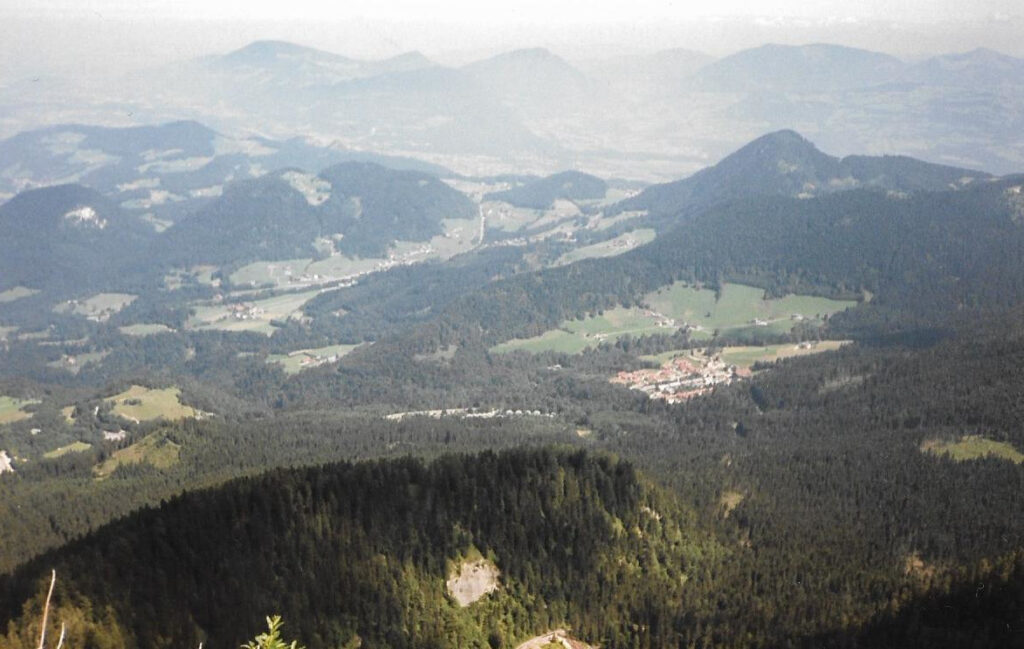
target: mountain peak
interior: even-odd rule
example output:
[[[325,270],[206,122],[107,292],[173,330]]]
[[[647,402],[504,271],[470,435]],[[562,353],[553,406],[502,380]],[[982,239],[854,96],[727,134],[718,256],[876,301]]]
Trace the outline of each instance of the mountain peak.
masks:
[[[539,65],[554,66],[575,70],[569,63],[559,56],[544,48],[538,47],[512,50],[498,54],[492,57],[469,64],[468,69],[484,69],[510,66],[514,67]]]
[[[407,64],[412,63],[426,65],[430,65],[434,63],[419,50],[412,50],[410,51],[404,52],[389,58],[385,60],[389,62]]]
[[[889,55],[872,51],[830,44],[786,45],[768,44],[741,51],[714,62],[701,69],[696,80],[702,87],[722,91],[748,93],[758,91],[805,91],[812,88],[816,91],[871,86],[888,81],[902,69],[904,63]]]
[[[533,59],[540,60],[560,60],[562,59],[546,48],[540,47],[522,48],[510,51],[504,55],[510,58]]]
[[[234,63],[248,63],[263,64],[283,59],[308,58],[323,62],[333,61],[338,62],[348,62],[347,58],[336,54],[286,41],[274,40],[258,40],[222,56],[223,61]]]
[[[275,56],[283,54],[296,54],[310,50],[310,49],[290,42],[277,40],[256,40],[228,54],[228,56]]]
[[[721,161],[725,163],[731,159],[747,159],[756,158],[773,162],[786,158],[790,164],[795,164],[800,160],[810,161],[817,158],[832,159],[821,151],[811,142],[795,131],[790,129],[784,129],[760,136]]]

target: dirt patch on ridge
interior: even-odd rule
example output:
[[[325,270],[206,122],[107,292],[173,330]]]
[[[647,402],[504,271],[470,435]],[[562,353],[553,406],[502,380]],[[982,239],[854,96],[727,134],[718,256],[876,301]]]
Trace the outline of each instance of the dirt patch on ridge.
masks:
[[[458,571],[450,575],[446,583],[449,594],[463,607],[467,606],[479,600],[488,594],[497,590],[499,586],[498,579],[500,572],[492,562],[482,558],[471,561],[465,561],[459,566]]]

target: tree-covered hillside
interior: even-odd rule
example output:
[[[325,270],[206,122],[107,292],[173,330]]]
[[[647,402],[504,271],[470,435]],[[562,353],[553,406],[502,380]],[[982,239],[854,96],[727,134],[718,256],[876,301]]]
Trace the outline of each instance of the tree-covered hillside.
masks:
[[[726,202],[756,196],[810,197],[861,188],[868,188],[884,192],[909,193],[919,191],[939,191],[959,187],[973,181],[990,179],[987,173],[924,162],[903,156],[849,156],[841,159],[821,152],[811,142],[792,130],[781,130],[758,138],[711,166],[687,178],[649,187],[637,195],[612,206],[608,211],[614,213],[629,210],[647,210],[654,222],[669,226],[685,217]]]
[[[154,256],[178,264],[238,264],[261,260],[279,260],[328,255],[334,251],[362,257],[382,257],[396,240],[422,241],[443,233],[442,219],[474,218],[478,212],[471,201],[433,176],[421,172],[392,170],[372,163],[348,162],[330,167],[317,175],[288,170],[227,185],[222,197],[170,228],[154,245]]]
[[[579,453],[519,451],[440,459],[428,465],[415,460],[335,465],[269,474],[211,491],[196,492],[124,519],[31,564],[3,582],[4,616],[9,621],[36,588],[40,570],[52,564],[61,576],[56,617],[70,621],[69,643],[104,645],[116,638],[122,647],[191,646],[237,646],[270,612],[282,612],[294,634],[312,649],[361,643],[367,647],[513,647],[518,639],[568,624],[579,637],[598,639],[603,646],[664,645],[685,631],[677,611],[695,561],[716,551],[711,541],[681,527],[688,518],[678,502],[640,480],[628,463]],[[498,592],[462,608],[444,590],[453,566],[479,552],[500,570]],[[19,647],[16,629],[32,621],[32,604],[8,634],[6,647]]]
[[[37,289],[53,289],[63,292],[115,285],[119,279],[119,271],[142,256],[154,236],[153,229],[125,212],[116,204],[96,191],[80,185],[61,185],[21,193],[0,206],[0,290],[20,285]]]
[[[531,181],[504,191],[490,193],[484,197],[488,200],[504,201],[516,206],[535,209],[547,209],[557,200],[562,199],[572,201],[602,199],[607,191],[607,182],[594,176],[574,171],[567,171]]]

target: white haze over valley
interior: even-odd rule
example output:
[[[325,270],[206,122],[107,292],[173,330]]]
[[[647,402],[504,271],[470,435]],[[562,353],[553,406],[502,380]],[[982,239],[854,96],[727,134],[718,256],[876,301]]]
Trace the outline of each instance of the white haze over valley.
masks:
[[[691,174],[759,135],[778,129],[794,129],[832,154],[905,154],[940,163],[1004,173],[1024,168],[1024,154],[1016,125],[1024,112],[1024,12],[1011,0],[962,2],[915,0],[894,6],[882,1],[801,3],[788,0],[700,2],[481,2],[322,2],[118,0],[0,0],[0,140],[28,131],[67,124],[125,127],[193,120],[241,143],[254,135],[282,140],[298,136],[318,146],[418,158],[463,174],[550,173],[566,169],[647,182],[670,180]],[[13,182],[19,171],[0,169]]]

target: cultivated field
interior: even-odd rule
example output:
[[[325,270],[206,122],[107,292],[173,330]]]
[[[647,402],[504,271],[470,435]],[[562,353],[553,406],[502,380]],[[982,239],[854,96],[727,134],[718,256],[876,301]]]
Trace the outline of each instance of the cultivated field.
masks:
[[[252,302],[229,304],[211,304],[195,306],[195,313],[187,323],[188,328],[195,329],[234,331],[252,331],[270,335],[274,330],[271,320],[286,320],[301,313],[301,307],[319,293],[318,289],[302,292],[290,293]]]
[[[280,286],[289,286],[292,282],[292,278],[297,279],[305,273],[306,267],[313,263],[311,258],[280,260],[269,262],[255,262],[242,267],[230,275],[230,282],[236,286],[250,286],[254,287],[267,285]]]
[[[180,402],[180,390],[176,388],[153,389],[134,385],[127,390],[108,399],[114,403],[113,413],[128,419],[138,421],[147,421],[162,418],[169,420],[174,420],[197,416],[198,411]]]
[[[562,255],[554,264],[555,266],[566,265],[583,259],[608,257],[622,254],[637,247],[653,241],[657,234],[653,229],[642,228],[618,236],[612,239],[591,245],[578,248]]]
[[[17,286],[10,289],[0,292],[0,303],[12,302],[19,299],[33,295],[40,291],[21,286]]]
[[[386,257],[357,258],[339,254],[332,254],[320,260],[309,258],[254,262],[239,269],[230,275],[231,283],[236,286],[298,288],[308,286],[314,286],[351,279],[397,265],[418,263],[432,259],[446,259],[469,250],[479,244],[479,219],[446,219],[442,221],[444,233],[424,242],[396,241]],[[333,250],[333,245],[329,241],[324,244]]]
[[[57,448],[42,455],[46,459],[54,459],[70,453],[75,453],[87,451],[91,448],[90,444],[81,441],[77,441],[70,444]]]
[[[737,284],[726,284],[717,300],[713,291],[677,283],[648,294],[643,298],[649,309],[619,307],[582,320],[564,321],[557,329],[529,339],[512,340],[493,347],[491,351],[499,353],[520,350],[532,352],[549,351],[576,353],[606,341],[613,341],[624,335],[670,334],[682,327],[689,327],[693,339],[711,339],[714,331],[735,333],[745,330],[787,333],[798,323],[821,325],[827,316],[854,305],[855,302],[808,296],[788,296],[778,299],[764,300],[761,289]],[[779,349],[756,353],[745,348],[735,353],[760,356],[786,352]]]
[[[509,233],[516,232],[533,224],[543,215],[543,211],[517,207],[501,202],[484,202],[481,207],[482,212],[485,216],[487,228],[498,230]]]
[[[838,341],[830,340],[800,344],[794,344],[772,345],[760,347],[752,346],[731,346],[721,349],[722,360],[728,364],[748,368],[759,362],[771,362],[785,358],[809,355],[835,350],[852,341]]]
[[[23,410],[24,406],[40,402],[36,400],[24,400],[6,396],[0,395],[0,425],[7,424],[33,417],[32,413]]]
[[[123,334],[131,336],[142,336],[175,331],[168,326],[161,324],[150,324],[140,323],[131,325],[119,327],[119,331]]]
[[[77,374],[83,367],[92,363],[98,363],[111,352],[108,350],[96,352],[89,352],[73,355],[67,355],[58,360],[48,362],[47,366],[68,371],[73,374]]]
[[[602,214],[592,218],[587,224],[587,228],[599,231],[604,230],[614,225],[646,215],[647,211],[626,211],[614,216],[606,217]]]
[[[975,460],[988,457],[993,457],[1008,460],[1017,464],[1024,463],[1024,455],[1008,443],[995,441],[978,435],[966,435],[955,441],[935,439],[925,440],[920,447],[923,452],[947,456],[956,461],[962,461]]]
[[[217,267],[210,265],[201,265],[186,269],[177,269],[164,276],[164,285],[169,290],[175,290],[182,287],[186,282],[194,282],[205,285],[214,286],[219,285],[219,280],[214,280],[213,273],[217,271]]]
[[[742,329],[752,327],[762,327],[772,332],[787,333],[799,320],[819,325],[825,317],[855,305],[854,301],[846,301],[810,296],[789,295],[782,298],[765,300],[761,289],[738,284],[725,284],[717,301],[714,292],[708,289],[698,289],[683,282],[677,282],[645,296],[645,301],[654,310],[681,323],[685,323],[707,332],[717,329],[723,331]]]
[[[289,374],[296,374],[303,370],[308,369],[344,356],[360,345],[334,345],[320,348],[298,350],[285,354],[279,354],[269,355],[266,359],[268,363],[276,363],[282,366],[285,372]]]
[[[56,312],[74,314],[102,321],[121,310],[135,300],[137,296],[129,294],[117,293],[101,293],[82,300],[71,300],[63,303],[54,308]]]
[[[164,469],[174,465],[179,460],[180,446],[158,433],[154,433],[125,448],[114,452],[111,457],[93,468],[94,475],[99,479],[109,477],[120,465],[147,463],[158,469]]]
[[[601,315],[583,319],[563,322],[559,329],[551,330],[539,336],[527,339],[518,339],[499,344],[491,349],[492,352],[501,353],[517,350],[522,350],[531,352],[554,351],[565,353],[577,353],[606,341],[613,341],[624,335],[636,336],[670,331],[658,325],[657,320],[649,317],[641,309],[621,307],[607,310]]]

